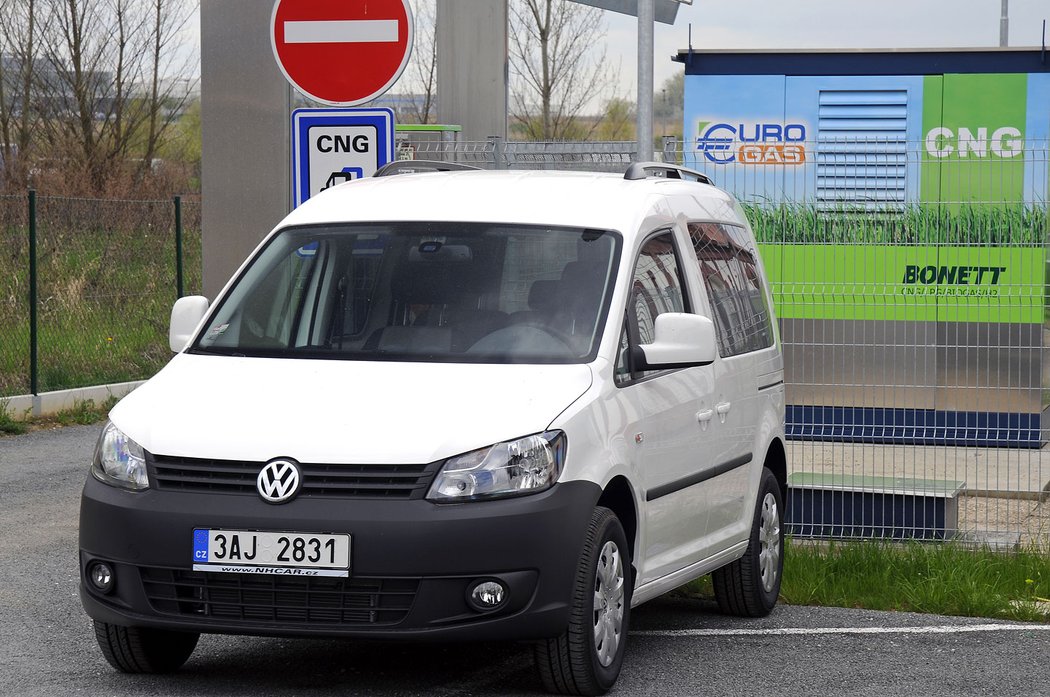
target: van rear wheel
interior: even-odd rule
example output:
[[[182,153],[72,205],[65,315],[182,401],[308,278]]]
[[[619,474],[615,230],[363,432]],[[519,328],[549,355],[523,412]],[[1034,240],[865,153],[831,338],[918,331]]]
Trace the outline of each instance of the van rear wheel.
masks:
[[[784,540],[782,532],[782,518],[783,504],[781,491],[775,475],[768,469],[764,467],[748,545],[743,557],[713,572],[712,577],[715,594],[720,610],[726,614],[749,617],[760,617],[768,615],[775,605],[780,592],[784,558]]]
[[[125,673],[165,673],[174,671],[183,665],[192,653],[199,639],[199,634],[138,627],[127,627],[94,621],[96,639],[106,661],[116,669]]]
[[[616,681],[622,666],[629,622],[632,585],[630,553],[621,523],[612,511],[599,506],[593,512],[574,582],[569,625],[559,637],[538,642],[535,649],[535,662],[545,688],[550,692],[574,695],[601,695],[608,691]]]

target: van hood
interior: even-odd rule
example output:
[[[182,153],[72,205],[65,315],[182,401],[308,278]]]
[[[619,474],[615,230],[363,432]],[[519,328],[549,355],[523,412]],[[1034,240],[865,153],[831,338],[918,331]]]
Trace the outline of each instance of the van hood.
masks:
[[[114,424],[151,453],[173,456],[262,461],[282,456],[309,463],[386,464],[427,463],[499,442],[542,431],[589,388],[593,379],[588,365],[503,365],[279,359],[179,354],[159,373],[120,402],[110,414]]]

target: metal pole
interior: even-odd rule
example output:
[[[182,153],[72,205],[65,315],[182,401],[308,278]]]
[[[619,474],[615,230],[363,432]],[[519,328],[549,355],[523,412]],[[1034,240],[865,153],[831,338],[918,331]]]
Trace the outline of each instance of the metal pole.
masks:
[[[176,280],[177,298],[183,297],[184,293],[183,262],[183,236],[181,206],[181,196],[175,195],[174,200],[175,224],[175,245],[176,267]]]
[[[507,168],[504,138],[500,136],[489,136],[489,140],[493,145],[493,153],[494,169],[499,170]]]
[[[1008,11],[1009,0],[1001,0],[1001,13],[1000,26],[999,47],[1008,47],[1008,28],[1009,24]]]
[[[677,163],[678,159],[676,149],[676,137],[664,135],[662,138],[663,162],[668,163]]]
[[[637,152],[636,157],[638,161],[651,161],[653,157],[653,91],[654,61],[654,0],[638,0],[638,37],[637,60],[638,67],[637,118]]]
[[[28,194],[29,236],[29,292],[30,314],[30,392],[34,395],[38,395],[38,344],[37,283],[37,241],[36,218],[36,190],[29,190]]]

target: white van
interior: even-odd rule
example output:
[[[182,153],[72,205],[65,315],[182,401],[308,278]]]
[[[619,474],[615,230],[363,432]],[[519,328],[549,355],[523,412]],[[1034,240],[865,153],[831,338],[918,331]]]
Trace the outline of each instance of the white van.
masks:
[[[106,659],[122,672],[169,672],[187,661],[201,633],[344,636],[392,639],[535,640],[536,667],[549,691],[599,695],[613,686],[624,658],[631,608],[711,571],[720,608],[736,615],[765,615],[777,602],[783,562],[782,517],[786,476],[782,353],[762,263],[742,207],[700,174],[669,165],[635,164],[625,174],[455,171],[379,176],[333,187],[293,211],[260,244],[213,303],[199,297],[181,298],[173,308],[170,341],[177,354],[163,370],[117,405],[101,435],[82,499],[80,538],[81,596]]]

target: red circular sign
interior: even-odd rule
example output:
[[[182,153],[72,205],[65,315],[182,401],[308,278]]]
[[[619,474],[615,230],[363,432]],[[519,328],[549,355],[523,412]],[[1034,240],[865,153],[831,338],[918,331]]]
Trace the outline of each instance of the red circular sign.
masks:
[[[271,19],[271,43],[277,63],[290,83],[307,96],[327,104],[350,106],[367,102],[387,91],[402,73],[410,58],[413,36],[413,20],[408,0],[363,0],[336,2],[329,0],[276,0]]]

